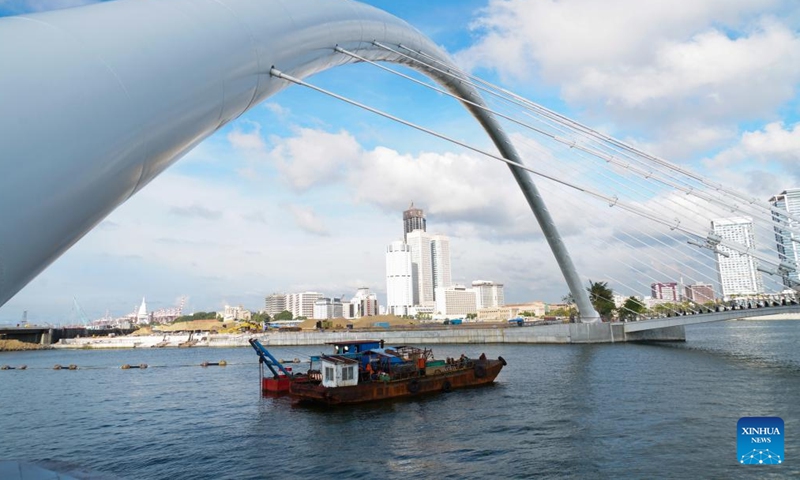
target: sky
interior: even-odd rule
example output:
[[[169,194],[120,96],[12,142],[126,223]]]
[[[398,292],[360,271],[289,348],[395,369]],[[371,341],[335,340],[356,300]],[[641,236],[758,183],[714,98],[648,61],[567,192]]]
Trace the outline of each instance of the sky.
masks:
[[[73,298],[90,319],[128,314],[145,296],[151,309],[171,306],[186,296],[186,311],[220,310],[227,304],[263,309],[265,294],[313,290],[349,299],[358,287],[369,286],[385,302],[385,247],[402,236],[402,212],[412,202],[426,211],[429,231],[451,236],[452,276],[460,284],[483,278],[505,284],[506,302],[559,301],[569,291],[535,221],[504,165],[300,87],[291,87],[266,100],[207,139],[102,222],[0,309],[0,323],[16,323],[27,310],[29,322],[66,323],[77,321]],[[800,4],[790,0],[712,0],[688,2],[623,0],[441,0],[365,1],[405,19],[448,51],[462,67],[545,106],[677,163],[711,174],[719,181],[763,199],[800,184]],[[366,65],[347,65],[312,77],[311,82],[487,149],[490,141],[458,103]],[[600,252],[584,243],[588,227],[579,209],[550,203],[578,269],[585,275],[610,267]],[[0,17],[93,3],[89,0],[0,0]]]

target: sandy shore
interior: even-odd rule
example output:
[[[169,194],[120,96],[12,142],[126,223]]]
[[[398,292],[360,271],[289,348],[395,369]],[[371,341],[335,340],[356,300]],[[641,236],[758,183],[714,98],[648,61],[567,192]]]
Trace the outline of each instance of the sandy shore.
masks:
[[[0,340],[0,352],[11,351],[16,351],[39,350],[51,348],[51,347],[38,344],[28,343],[23,342],[16,340]]]

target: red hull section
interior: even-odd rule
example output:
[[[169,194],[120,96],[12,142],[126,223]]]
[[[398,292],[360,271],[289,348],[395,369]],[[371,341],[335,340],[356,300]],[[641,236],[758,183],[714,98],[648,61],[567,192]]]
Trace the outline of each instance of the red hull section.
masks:
[[[469,368],[456,369],[436,375],[426,375],[416,376],[399,380],[381,381],[372,381],[352,386],[340,387],[324,387],[318,383],[306,381],[293,381],[290,386],[290,394],[302,401],[332,405],[360,403],[438,393],[444,393],[456,389],[478,386],[492,383],[505,365],[505,361],[501,358],[497,360],[480,360]]]
[[[285,376],[281,376],[277,378],[262,378],[262,392],[289,392],[292,379]]]

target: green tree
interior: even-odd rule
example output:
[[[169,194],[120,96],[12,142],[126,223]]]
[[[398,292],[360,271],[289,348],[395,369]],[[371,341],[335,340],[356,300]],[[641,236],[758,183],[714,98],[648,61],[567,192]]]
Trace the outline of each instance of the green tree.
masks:
[[[639,315],[643,314],[646,310],[645,305],[635,297],[630,296],[619,310],[618,314],[621,321],[635,321]]]
[[[292,312],[288,311],[289,310],[285,310],[275,315],[274,320],[292,320],[293,316]]]
[[[197,312],[191,315],[185,315],[177,318],[173,323],[193,321],[196,320],[200,320],[217,319],[218,316],[216,312],[204,312],[200,311],[202,312]]]
[[[551,310],[548,313],[549,316],[562,317],[569,317],[571,314],[571,308],[559,308]]]
[[[466,318],[469,319],[476,319],[477,317],[477,313],[468,313],[467,315],[466,313]]]
[[[270,315],[264,312],[257,312],[252,314],[251,319],[252,322],[255,323],[264,324],[262,323],[267,322],[271,321],[271,319]]]
[[[586,289],[590,295],[590,299],[593,306],[603,321],[610,321],[616,308],[613,298],[613,290],[607,286],[607,282],[593,282],[589,280],[590,287]]]

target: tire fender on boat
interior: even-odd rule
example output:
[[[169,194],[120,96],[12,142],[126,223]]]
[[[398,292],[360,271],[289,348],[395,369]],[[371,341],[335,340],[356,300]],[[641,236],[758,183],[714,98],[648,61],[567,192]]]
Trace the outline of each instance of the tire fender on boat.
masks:
[[[412,379],[409,383],[407,387],[409,392],[413,394],[418,393],[420,390],[420,383],[418,379]]]
[[[505,366],[508,364],[502,356],[499,356],[498,359],[504,367]]]
[[[480,364],[475,366],[474,373],[476,378],[482,378],[486,376],[486,367]]]
[[[450,382],[446,380],[443,384],[442,387],[442,391],[446,393],[450,392],[452,390],[452,386]]]

